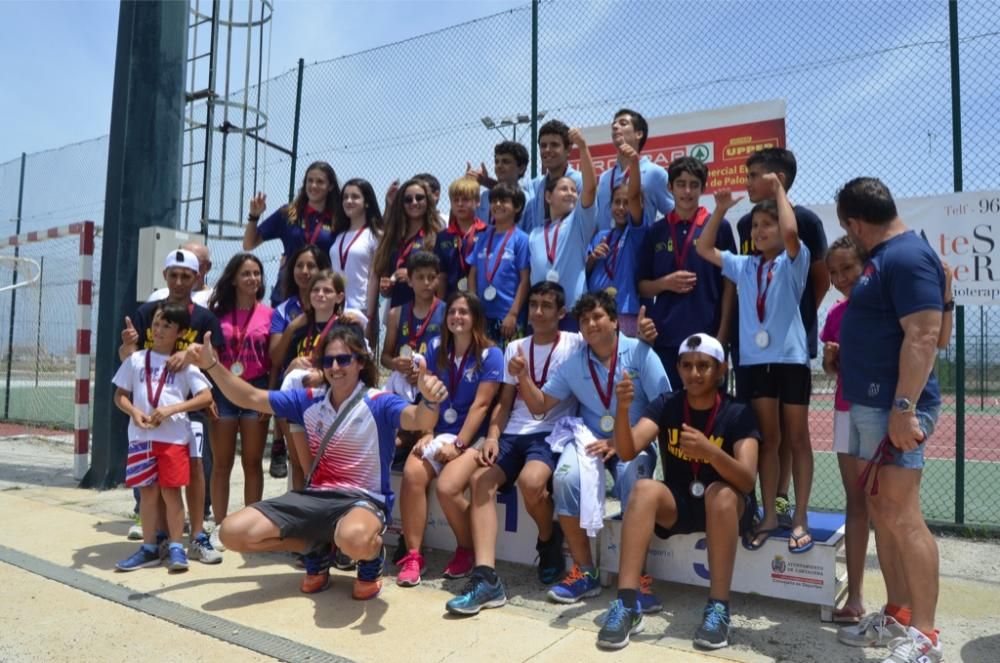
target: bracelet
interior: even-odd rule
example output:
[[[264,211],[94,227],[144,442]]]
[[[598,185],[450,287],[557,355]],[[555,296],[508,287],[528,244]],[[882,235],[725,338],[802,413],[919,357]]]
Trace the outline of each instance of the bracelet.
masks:
[[[456,437],[453,444],[457,450],[464,450],[467,446],[460,438]]]
[[[218,359],[216,358],[214,362],[208,367],[204,369],[206,372],[210,370],[215,367],[218,363]]]
[[[440,403],[438,402],[434,402],[424,399],[420,400],[420,404],[425,406],[428,410],[432,411],[436,411]]]
[[[956,305],[954,299],[945,302],[943,306],[943,312],[950,312],[954,311]]]
[[[254,215],[250,214],[252,215],[248,215],[247,220],[249,222],[255,222],[259,221],[260,217],[260,215]]]

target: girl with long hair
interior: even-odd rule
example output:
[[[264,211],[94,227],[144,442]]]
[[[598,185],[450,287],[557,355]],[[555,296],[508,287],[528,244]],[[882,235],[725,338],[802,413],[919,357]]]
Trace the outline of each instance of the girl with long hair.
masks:
[[[441,229],[432,199],[429,185],[421,179],[410,179],[403,184],[395,195],[387,213],[385,231],[375,254],[373,264],[373,275],[379,278],[379,288],[382,295],[390,298],[390,307],[398,306],[413,300],[413,292],[407,283],[406,262],[411,253],[421,248],[431,251],[435,248],[437,234]]]
[[[468,575],[473,565],[472,539],[468,516],[469,503],[464,494],[467,477],[457,481],[451,480],[448,463],[465,453],[476,454],[479,440],[485,434],[490,410],[503,378],[503,353],[486,337],[484,308],[475,294],[455,291],[447,300],[446,325],[440,337],[429,344],[426,359],[426,370],[435,373],[448,388],[449,397],[440,404],[441,414],[437,425],[415,445],[404,467],[400,501],[403,535],[399,543],[406,551],[399,561],[398,585],[413,586],[420,583],[424,562],[420,550],[427,519],[427,491],[432,480],[439,475],[438,497],[456,537],[457,549],[444,571],[445,578],[459,578]],[[453,490],[448,486],[462,484],[462,490]]]
[[[345,307],[364,311],[369,321],[366,336],[370,345],[375,348],[378,325],[377,311],[378,301],[378,278],[372,278],[371,266],[383,231],[384,223],[375,192],[371,184],[363,179],[356,178],[345,182],[341,194],[342,203],[338,210],[334,226],[330,257],[334,269],[344,275],[347,284]]]
[[[235,375],[261,389],[267,386],[271,365],[268,343],[272,309],[261,301],[264,294],[264,275],[261,260],[250,253],[240,253],[231,258],[217,283],[208,308],[219,319],[224,341],[218,359]],[[241,462],[245,476],[244,503],[248,505],[260,501],[263,494],[263,455],[266,441],[268,417],[256,411],[237,407],[216,388],[214,392],[219,414],[219,420],[209,422],[213,461],[210,486],[215,523],[223,523],[228,511],[230,479],[235,458],[237,434],[241,441]]]

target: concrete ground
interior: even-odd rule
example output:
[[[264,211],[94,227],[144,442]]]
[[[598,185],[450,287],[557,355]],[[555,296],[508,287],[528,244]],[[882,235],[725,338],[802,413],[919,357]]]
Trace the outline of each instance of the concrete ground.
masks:
[[[263,651],[286,660],[356,660],[460,661],[472,657],[479,661],[645,660],[654,655],[676,661],[880,661],[885,650],[857,650],[837,644],[834,626],[820,623],[816,607],[734,594],[732,647],[713,653],[696,652],[689,643],[705,599],[704,589],[659,582],[653,588],[667,606],[662,614],[646,617],[646,631],[619,653],[602,652],[595,647],[598,618],[613,596],[613,590],[575,606],[552,605],[530,569],[502,563],[498,569],[508,586],[509,605],[461,620],[447,615],[443,605],[465,582],[439,579],[448,554],[430,553],[424,584],[404,590],[388,578],[382,595],[371,602],[357,602],[350,599],[351,573],[336,572],[332,589],[312,597],[298,593],[299,571],[282,555],[243,556],[229,552],[218,567],[193,563],[187,574],[171,575],[161,568],[118,574],[113,565],[136,548],[124,538],[130,522],[131,493],[123,489],[101,492],[77,489],[70,475],[72,456],[67,439],[24,435],[0,438],[0,588],[0,661],[161,659],[174,660],[264,660]],[[1000,662],[1000,543],[941,538],[941,593],[938,617],[947,661]],[[868,607],[878,606],[885,598],[872,548],[866,582]],[[284,492],[285,481],[266,478],[265,496]],[[237,463],[232,492],[238,503],[243,480]]]

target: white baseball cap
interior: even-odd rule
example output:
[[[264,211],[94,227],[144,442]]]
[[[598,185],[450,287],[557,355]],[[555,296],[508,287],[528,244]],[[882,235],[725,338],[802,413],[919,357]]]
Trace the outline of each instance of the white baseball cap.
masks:
[[[192,252],[187,250],[179,249],[169,253],[165,262],[164,271],[174,267],[181,267],[193,271],[196,275],[199,271],[199,262],[197,256]]]
[[[714,358],[721,363],[725,363],[725,351],[722,345],[716,338],[704,333],[697,333],[690,336],[682,342],[679,350],[678,357],[688,353],[699,352]]]

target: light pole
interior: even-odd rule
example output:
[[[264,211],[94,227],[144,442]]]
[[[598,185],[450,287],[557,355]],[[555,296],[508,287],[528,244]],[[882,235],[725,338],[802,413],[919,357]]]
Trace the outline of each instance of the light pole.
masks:
[[[531,116],[527,114],[519,114],[515,117],[507,116],[496,120],[490,116],[482,117],[481,121],[485,128],[489,130],[496,130],[502,137],[507,138],[501,129],[508,127],[512,127],[512,140],[516,142],[517,138],[516,134],[518,126],[531,124],[532,120]],[[543,110],[537,113],[537,120],[541,120],[546,114]]]

